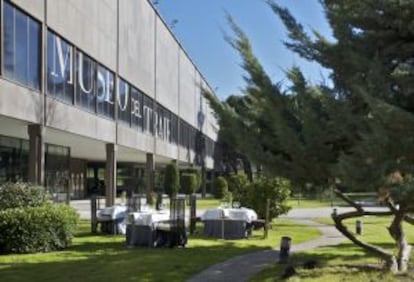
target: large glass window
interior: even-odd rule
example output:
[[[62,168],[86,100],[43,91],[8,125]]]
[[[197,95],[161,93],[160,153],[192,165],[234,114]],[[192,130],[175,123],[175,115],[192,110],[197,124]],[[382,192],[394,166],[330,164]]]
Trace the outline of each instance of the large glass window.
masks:
[[[174,114],[171,113],[171,142],[177,144],[178,144],[178,117]]]
[[[143,105],[144,125],[143,127],[145,132],[153,134],[154,132],[154,123],[153,104],[153,100],[147,96],[144,95],[143,101],[144,101]]]
[[[27,140],[24,140],[10,137],[0,136],[0,183],[8,182],[9,181],[13,182],[18,181],[28,181],[28,174],[29,144]]]
[[[41,43],[39,35],[41,34],[41,28],[39,24],[32,20],[29,23],[29,57],[28,64],[29,62],[28,71],[28,85],[33,88],[40,89],[40,70],[41,60],[40,47]]]
[[[46,144],[45,149],[46,149],[45,160],[45,175],[46,187],[53,197],[54,201],[64,202],[67,198],[67,194],[69,190],[69,170],[70,150],[68,147]]]
[[[185,148],[188,148],[189,146],[189,125],[185,122],[182,120],[180,120],[180,145]]]
[[[76,66],[78,83],[77,84],[77,104],[83,108],[89,111],[94,112],[96,111],[96,106],[95,83],[95,75],[96,63],[90,58],[82,53],[83,52],[78,51],[77,53]]]
[[[160,105],[158,103],[156,112],[154,118],[155,118],[154,123],[155,128],[157,137],[166,141],[171,142],[171,138],[170,140],[171,134],[171,119],[170,112],[166,109]]]
[[[73,46],[72,46],[64,40],[50,31],[48,31],[47,42],[47,93],[69,103],[73,103],[74,84],[73,65]]]
[[[4,38],[3,48],[4,60],[4,72],[5,76],[33,88],[38,89],[40,88],[40,39],[41,33],[40,24],[29,16],[17,9],[9,3],[4,2],[4,22],[3,26]]]
[[[132,123],[131,122],[130,91],[129,87],[130,88],[128,83],[121,79],[119,83],[118,96],[117,95],[118,107],[118,119],[128,124]]]
[[[142,130],[143,126],[143,95],[140,91],[133,87],[131,87],[131,109],[132,125],[137,128],[141,130]]]
[[[110,71],[103,67],[98,64],[97,71],[97,81],[96,85],[97,87],[97,105],[99,114],[107,117],[114,118],[114,74]]]

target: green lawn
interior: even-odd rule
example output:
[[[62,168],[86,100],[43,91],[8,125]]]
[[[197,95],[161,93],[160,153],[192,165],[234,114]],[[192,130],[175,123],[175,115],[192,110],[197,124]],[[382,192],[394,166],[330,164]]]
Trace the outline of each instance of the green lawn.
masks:
[[[413,274],[395,276],[367,267],[369,265],[379,267],[381,263],[377,258],[372,256],[350,242],[346,242],[337,246],[319,248],[315,250],[293,255],[291,260],[293,265],[297,266],[298,274],[287,281],[305,281],[320,282],[331,281],[356,281],[360,282],[371,281],[414,281]],[[386,228],[390,224],[391,217],[364,217],[359,219],[363,221],[363,233],[361,237],[368,242],[377,244],[387,249],[395,251],[393,241],[389,235]],[[281,281],[281,275],[286,266],[278,264],[261,272],[253,281]],[[300,268],[304,261],[311,259],[317,260],[321,267],[314,270],[304,270]],[[414,226],[405,224],[405,228],[409,242],[414,243]],[[345,221],[350,230],[355,230],[355,223],[356,219]],[[327,224],[332,224],[332,219],[328,218],[323,218],[316,221]],[[410,258],[414,260],[414,254]]]
[[[126,248],[124,236],[92,236],[89,232],[89,222],[82,222],[78,233],[73,242],[73,246],[63,251],[44,254],[12,255],[6,255],[0,256],[0,281],[135,281],[183,281],[210,265],[247,252],[270,249],[279,245],[280,237],[287,235],[293,237],[296,243],[314,239],[320,235],[319,231],[313,228],[302,226],[286,220],[278,219],[273,224],[273,229],[269,231],[268,239],[262,239],[263,231],[254,232],[253,236],[247,240],[231,240],[209,239],[198,236],[189,237],[189,245],[185,248],[166,249]]]
[[[220,206],[221,201],[217,199],[211,198],[206,198],[204,199],[197,199],[197,204],[196,202],[197,209],[203,209],[203,210],[207,209],[216,208]]]

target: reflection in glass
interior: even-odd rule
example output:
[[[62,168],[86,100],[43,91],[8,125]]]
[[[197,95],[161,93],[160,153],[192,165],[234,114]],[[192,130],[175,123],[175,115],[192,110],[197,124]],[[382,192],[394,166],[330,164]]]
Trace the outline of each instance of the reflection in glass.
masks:
[[[15,9],[15,36],[16,40],[15,51],[16,58],[15,59],[15,79],[21,82],[27,82],[28,58],[28,38],[27,33],[28,35],[27,28],[28,30],[27,17],[21,12]]]
[[[98,64],[97,71],[97,101],[98,113],[107,117],[114,118],[114,74],[110,71],[103,67]]]
[[[135,88],[131,86],[131,111],[132,125],[137,128],[141,130],[142,130],[143,126],[143,96],[141,92]]]
[[[10,4],[5,1],[4,6],[3,34],[4,33],[3,47],[4,63],[3,61],[4,71],[4,75],[9,78],[17,81],[30,87],[38,89],[40,88],[40,34],[41,36],[40,24]]]
[[[15,65],[14,60],[15,55],[14,49],[15,51],[14,42],[15,44],[14,37],[14,9],[8,4],[4,2],[4,16],[3,23],[4,23],[3,27],[4,37],[3,49],[4,55],[4,67],[5,75],[10,78],[13,78],[14,74],[14,67]]]
[[[62,202],[66,200],[69,186],[69,171],[70,151],[68,147],[46,144],[45,163],[45,177],[46,187],[49,192],[52,196],[53,201]]]
[[[153,104],[153,100],[147,96],[144,96],[143,101],[144,101],[143,106],[143,115],[144,121],[143,119],[144,124],[143,127],[145,132],[149,133],[154,134],[154,123]]]
[[[95,68],[95,62],[90,58],[82,53],[78,51],[77,54],[77,77],[78,81],[77,86],[77,104],[86,109],[94,113],[96,109],[96,99],[94,86]]]
[[[28,79],[28,83],[30,87],[38,89],[40,88],[40,61],[41,57],[40,50],[39,45],[40,47],[40,39],[38,35],[41,34],[40,29],[40,25],[30,19],[29,24],[29,58]]]
[[[118,119],[128,124],[132,123],[131,122],[131,115],[130,102],[129,87],[128,83],[127,83],[121,79],[120,80],[118,94]]]
[[[29,148],[28,141],[20,139],[3,136],[0,136],[0,183],[8,182],[9,181],[13,182],[18,181],[28,181],[28,170]]]
[[[61,100],[73,103],[73,94],[74,90],[73,81],[73,47],[61,38],[50,31],[48,31],[47,42],[47,91],[49,95],[53,95]]]

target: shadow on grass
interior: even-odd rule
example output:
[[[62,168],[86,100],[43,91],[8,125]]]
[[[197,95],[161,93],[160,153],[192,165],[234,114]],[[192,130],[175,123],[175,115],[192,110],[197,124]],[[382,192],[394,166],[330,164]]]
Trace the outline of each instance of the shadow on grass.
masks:
[[[126,247],[124,236],[105,236],[91,237],[91,240],[82,241],[83,237],[90,236],[90,233],[79,232],[81,240],[65,250],[46,254],[0,256],[0,281],[184,281],[208,266],[247,252],[258,251],[268,249],[246,245],[239,247],[236,242],[222,240],[217,244],[210,243],[218,240],[198,236],[206,241],[204,245],[173,249],[165,248],[154,249],[142,247],[132,248]]]
[[[382,268],[383,262],[379,259],[364,251],[351,243],[346,243],[338,245],[322,247],[308,252],[292,254],[288,264],[277,264],[260,272],[252,281],[286,281],[281,277],[288,266],[292,266],[296,269],[297,273],[296,277],[300,279],[307,279],[311,281],[318,278],[322,278],[328,275],[339,275],[339,280],[326,280],[327,281],[361,281],[351,275],[363,272],[371,274],[376,278],[382,275]],[[305,270],[303,266],[310,261],[316,262],[316,268],[311,270]],[[371,280],[362,280],[365,281],[380,281],[375,279]],[[383,247],[388,244],[379,244]],[[324,280],[317,280],[320,281],[326,281]]]

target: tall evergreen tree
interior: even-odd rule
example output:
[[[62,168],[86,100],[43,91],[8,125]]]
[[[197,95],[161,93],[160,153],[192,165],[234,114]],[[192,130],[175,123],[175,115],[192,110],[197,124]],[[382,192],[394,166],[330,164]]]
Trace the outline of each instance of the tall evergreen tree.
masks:
[[[402,220],[412,221],[409,215],[413,210],[414,189],[412,177],[414,168],[413,148],[414,110],[414,54],[414,0],[320,0],[332,29],[335,40],[330,42],[315,30],[310,36],[286,9],[269,0],[268,4],[282,20],[288,31],[289,39],[286,46],[306,59],[317,62],[331,70],[334,87],[308,85],[299,69],[294,68],[287,74],[292,86],[283,92],[280,85],[273,83],[255,56],[248,39],[239,27],[230,18],[230,24],[236,36],[228,40],[241,56],[246,75],[245,96],[239,99],[237,107],[228,102],[223,104],[210,96],[209,100],[218,114],[221,128],[225,137],[252,160],[263,165],[267,173],[285,177],[298,185],[313,184],[327,187],[338,178],[351,189],[359,191],[378,191],[379,195],[388,205],[391,210],[384,212],[369,212],[348,198],[339,189],[335,192],[357,210],[334,216],[336,227],[354,243],[376,254],[385,260],[387,268],[394,271],[406,271],[411,247],[407,242],[402,227]],[[378,215],[394,215],[389,230],[399,249],[397,256],[381,248],[362,242],[346,229],[342,222],[349,218],[373,214]]]
[[[402,220],[409,219],[408,214],[414,211],[412,201],[414,190],[412,178],[414,167],[413,151],[414,107],[414,24],[414,1],[374,0],[357,1],[323,0],[322,4],[336,40],[330,43],[315,31],[313,38],[304,32],[303,28],[286,9],[282,8],[273,1],[269,1],[270,6],[282,20],[288,30],[290,39],[286,46],[303,57],[316,62],[332,70],[332,78],[335,84],[335,94],[348,100],[349,117],[357,127],[352,149],[341,157],[336,171],[346,184],[356,190],[364,190],[371,189],[379,192],[379,196],[388,204],[394,217],[389,228],[390,235],[394,238],[399,248],[397,256],[382,249],[361,242],[348,231],[342,223],[344,219],[367,214],[362,207],[349,201],[358,211],[334,217],[337,228],[355,243],[377,254],[386,260],[388,267],[394,271],[406,271],[411,247],[407,242],[402,227]]]

